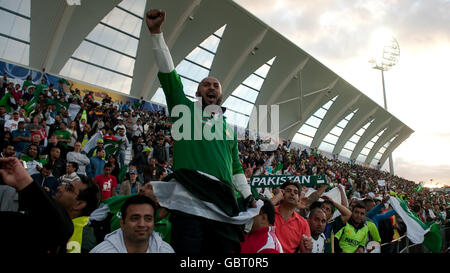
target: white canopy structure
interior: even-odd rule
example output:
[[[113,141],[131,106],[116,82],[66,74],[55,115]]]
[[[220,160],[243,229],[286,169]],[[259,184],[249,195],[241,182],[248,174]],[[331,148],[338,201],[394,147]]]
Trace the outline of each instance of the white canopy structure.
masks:
[[[242,127],[247,126],[254,105],[280,105],[279,121],[280,137],[300,144],[364,163],[375,165],[379,162],[382,166],[391,152],[412,134],[413,130],[295,44],[231,0],[81,0],[81,5],[69,5],[64,0],[1,0],[0,7],[2,21],[8,20],[0,30],[0,58],[22,64],[31,68],[62,76],[148,100],[165,103],[157,76],[157,69],[151,47],[151,38],[143,17],[150,1],[153,8],[164,9],[167,13],[163,31],[178,71],[181,76],[188,96],[194,96],[198,82],[208,75],[218,78],[222,83],[224,104],[227,108],[228,120]]]

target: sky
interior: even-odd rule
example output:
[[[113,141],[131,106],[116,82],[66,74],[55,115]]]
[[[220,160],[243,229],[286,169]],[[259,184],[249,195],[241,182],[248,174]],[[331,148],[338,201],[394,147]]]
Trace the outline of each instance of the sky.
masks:
[[[423,181],[425,186],[434,187],[445,185],[450,186],[450,121],[450,89],[449,85],[450,71],[447,66],[450,62],[450,0],[274,0],[234,0],[240,5],[318,60],[384,108],[381,78],[381,72],[372,68],[369,60],[373,58],[382,37],[395,37],[400,47],[400,56],[398,64],[385,73],[385,83],[388,111],[416,131],[393,152],[394,170],[396,175],[416,182]]]

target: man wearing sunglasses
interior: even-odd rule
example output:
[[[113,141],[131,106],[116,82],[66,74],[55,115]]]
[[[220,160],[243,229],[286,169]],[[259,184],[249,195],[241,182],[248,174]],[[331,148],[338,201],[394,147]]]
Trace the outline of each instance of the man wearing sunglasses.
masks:
[[[66,211],[72,220],[74,227],[74,232],[67,245],[67,253],[87,253],[96,245],[96,241],[93,228],[88,225],[89,219],[89,215],[97,208],[100,201],[100,188],[88,177],[82,176],[77,180],[70,182],[61,184],[58,188],[58,192],[55,194],[54,198]]]
[[[15,188],[19,194],[19,199],[23,206],[24,212],[10,212],[0,211],[0,245],[0,252],[14,253],[27,251],[29,253],[65,253],[68,247],[70,252],[79,252],[91,241],[85,235],[85,219],[98,205],[100,192],[97,185],[89,178],[84,177],[79,181],[59,186],[54,199],[38,184],[34,181],[18,159],[13,157],[7,158],[0,158],[0,173],[3,183]],[[91,242],[94,247],[96,242]]]

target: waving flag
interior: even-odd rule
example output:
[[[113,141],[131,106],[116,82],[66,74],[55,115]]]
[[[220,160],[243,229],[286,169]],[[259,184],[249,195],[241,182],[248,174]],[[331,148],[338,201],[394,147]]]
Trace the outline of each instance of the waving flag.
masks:
[[[34,97],[31,101],[27,103],[27,104],[24,108],[26,111],[26,116],[30,116],[29,115],[35,108],[36,103],[38,102],[38,98],[36,97]]]
[[[440,225],[434,222],[424,223],[415,215],[409,209],[406,202],[400,198],[391,196],[389,202],[395,211],[402,219],[406,225],[407,229],[407,236],[414,244],[418,244],[423,243],[431,252],[436,253],[440,253],[442,246],[442,237],[440,231]]]
[[[111,155],[117,155],[120,149],[121,143],[122,143],[121,140],[115,140],[107,138],[104,138],[104,147],[106,155],[106,159],[107,158]]]
[[[417,188],[416,189],[416,193],[417,193],[423,190],[423,182],[420,182]]]

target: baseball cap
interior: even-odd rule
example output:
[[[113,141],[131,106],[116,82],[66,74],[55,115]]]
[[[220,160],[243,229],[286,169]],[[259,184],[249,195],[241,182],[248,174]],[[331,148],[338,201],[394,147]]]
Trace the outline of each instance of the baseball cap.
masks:
[[[98,138],[97,143],[104,143],[104,140],[103,139],[99,139]]]

